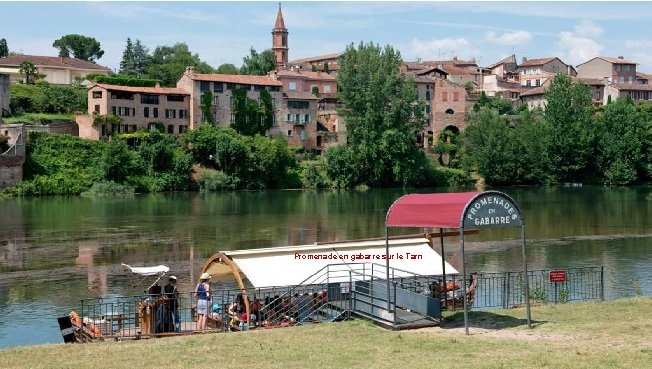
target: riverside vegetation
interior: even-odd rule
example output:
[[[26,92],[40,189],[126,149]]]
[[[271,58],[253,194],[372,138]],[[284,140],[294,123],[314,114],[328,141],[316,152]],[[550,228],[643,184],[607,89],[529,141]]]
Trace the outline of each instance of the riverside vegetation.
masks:
[[[652,105],[636,105],[629,99],[620,99],[598,108],[592,107],[590,89],[584,83],[572,83],[568,76],[557,75],[546,92],[547,104],[545,109],[528,110],[521,107],[514,113],[505,100],[482,95],[468,118],[469,126],[461,135],[444,129],[428,151],[417,148],[415,141],[425,120],[424,102],[419,100],[413,77],[398,73],[402,60],[399,53],[390,46],[360,43],[346,47],[337,78],[340,113],[347,123],[346,144],[328,149],[322,157],[288,147],[281,137],[260,136],[270,127],[271,115],[268,103],[254,104],[235,91],[242,104],[235,124],[226,129],[209,122],[176,138],[157,131],[114,135],[109,142],[90,142],[76,138],[32,133],[28,142],[24,182],[6,192],[13,195],[63,195],[135,192],[185,191],[198,188],[207,191],[248,189],[303,188],[337,188],[451,186],[469,186],[472,177],[483,177],[488,185],[536,184],[550,185],[565,182],[599,183],[622,185],[649,182],[652,177]],[[82,105],[81,95],[41,84],[19,86],[12,103],[24,110],[46,113],[70,112]],[[244,59],[247,66],[261,56],[252,51],[252,56]],[[193,163],[201,164],[201,170],[193,176]],[[122,78],[127,84],[140,83],[132,78]],[[249,121],[262,123],[249,130]]]
[[[397,332],[381,329],[364,320],[230,334],[210,334],[125,342],[109,342],[80,345],[47,345],[13,348],[0,351],[0,367],[23,368],[95,368],[99,365],[105,368],[137,367],[142,369],[164,367],[177,368],[205,368],[212,358],[223,368],[258,368],[263,361],[268,368],[302,368],[328,366],[340,368],[524,368],[648,368],[652,362],[652,321],[648,312],[652,309],[652,297],[639,297],[613,301],[537,306],[532,308],[533,329],[528,329],[523,319],[525,312],[524,308],[486,312],[469,312],[471,336],[464,336],[461,313],[451,316],[439,327]]]

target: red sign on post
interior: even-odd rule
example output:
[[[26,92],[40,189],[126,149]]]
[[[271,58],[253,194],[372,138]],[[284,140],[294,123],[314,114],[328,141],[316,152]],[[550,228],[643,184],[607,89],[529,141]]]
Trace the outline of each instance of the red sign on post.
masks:
[[[567,278],[565,270],[553,270],[549,272],[549,282],[552,283],[559,283],[566,282]]]

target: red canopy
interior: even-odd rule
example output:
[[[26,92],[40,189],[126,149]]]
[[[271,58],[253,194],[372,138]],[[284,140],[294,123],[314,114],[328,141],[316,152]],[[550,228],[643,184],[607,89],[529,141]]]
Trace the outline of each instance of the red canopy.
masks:
[[[462,214],[466,205],[476,196],[481,192],[464,192],[461,193],[408,194],[395,201],[388,211],[386,218],[386,226],[391,227],[422,227],[445,228],[460,228]]]

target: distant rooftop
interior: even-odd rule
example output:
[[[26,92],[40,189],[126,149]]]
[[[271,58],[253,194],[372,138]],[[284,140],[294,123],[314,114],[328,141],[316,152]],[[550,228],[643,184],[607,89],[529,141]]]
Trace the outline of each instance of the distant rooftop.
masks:
[[[22,62],[27,61],[38,67],[48,67],[71,68],[104,71],[112,71],[108,68],[94,63],[79,59],[66,57],[50,56],[22,55],[11,55],[0,59],[0,66],[19,66]]]

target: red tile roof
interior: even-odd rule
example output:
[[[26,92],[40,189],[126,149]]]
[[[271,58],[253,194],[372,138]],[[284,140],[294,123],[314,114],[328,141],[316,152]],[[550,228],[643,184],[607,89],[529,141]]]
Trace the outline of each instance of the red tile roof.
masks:
[[[293,60],[287,63],[291,65],[296,64],[318,62],[322,61],[339,59],[345,53],[341,52],[337,52],[339,53],[327,54],[328,55],[315,56],[307,58]]]
[[[519,67],[532,66],[537,66],[546,64],[554,60],[559,58],[555,57],[549,57],[547,58],[531,59],[527,60],[521,64],[520,63]]]
[[[544,86],[537,87],[520,93],[520,97],[543,95],[548,88],[547,84],[542,85]]]
[[[614,64],[638,64],[635,62],[631,61],[615,57],[608,57],[600,56],[596,58],[598,58]]]
[[[516,64],[516,62],[515,55],[513,54],[487,67],[488,69],[492,69],[502,64],[512,63]]]
[[[328,73],[321,72],[303,71],[284,70],[280,70],[276,72],[278,77],[289,77],[307,79],[314,80],[331,81],[335,81],[336,77]]]
[[[240,75],[218,74],[200,74],[194,73],[188,76],[193,80],[206,81],[223,82],[230,83],[254,85],[271,86],[282,86],[281,82],[270,78],[266,76],[250,75]]]
[[[19,66],[24,61],[28,61],[38,67],[41,66],[46,67],[71,68],[104,71],[111,71],[109,68],[90,62],[74,58],[47,56],[23,55],[11,55],[11,56],[0,58],[0,66]]]
[[[444,71],[452,75],[471,75],[474,73],[472,73],[468,70],[464,68],[459,67],[450,65],[443,65],[442,68]]]
[[[642,84],[638,83],[626,84],[615,83],[610,86],[619,90],[628,91],[652,91],[652,85],[650,84]]]
[[[137,93],[158,94],[168,94],[189,95],[190,93],[185,90],[181,88],[150,87],[142,87],[126,86],[105,84],[101,84],[97,83],[89,88],[98,87],[108,90],[121,91]]]

